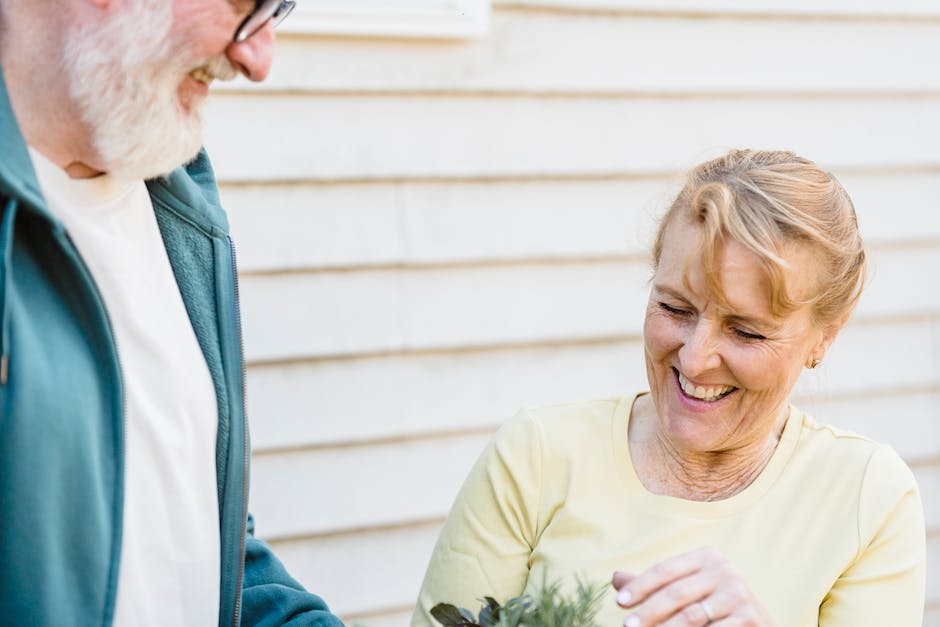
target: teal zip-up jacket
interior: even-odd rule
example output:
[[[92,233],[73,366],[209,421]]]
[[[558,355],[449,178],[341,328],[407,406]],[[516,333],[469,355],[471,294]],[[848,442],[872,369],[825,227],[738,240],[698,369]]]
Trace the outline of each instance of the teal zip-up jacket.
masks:
[[[92,277],[60,221],[51,214],[41,194],[23,138],[12,112],[0,71],[0,358],[0,521],[4,522],[0,551],[0,625],[108,626],[112,624],[121,552],[124,464],[124,404],[121,369],[108,314]],[[343,627],[322,602],[292,579],[264,543],[253,538],[248,512],[249,441],[243,399],[244,376],[234,252],[210,163],[203,151],[191,164],[147,184],[174,274],[213,381],[218,403],[218,436],[216,452],[221,543],[220,626],[289,624]]]

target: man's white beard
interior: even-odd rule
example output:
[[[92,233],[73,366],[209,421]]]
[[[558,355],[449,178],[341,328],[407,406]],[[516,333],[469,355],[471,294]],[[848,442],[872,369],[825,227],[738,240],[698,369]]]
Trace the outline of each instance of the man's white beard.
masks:
[[[86,124],[90,127],[98,160],[96,165],[105,171],[123,178],[146,179],[166,174],[195,157],[202,143],[202,102],[193,102],[185,112],[178,98],[178,89],[188,72],[203,63],[169,36],[172,20],[172,3],[161,0],[138,0],[127,3],[120,13],[101,28],[72,28],[66,37],[64,65],[71,97]]]

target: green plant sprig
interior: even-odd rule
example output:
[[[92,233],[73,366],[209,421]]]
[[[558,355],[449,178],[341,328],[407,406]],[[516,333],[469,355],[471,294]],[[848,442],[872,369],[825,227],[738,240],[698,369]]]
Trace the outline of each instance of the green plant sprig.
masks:
[[[527,595],[512,598],[501,605],[492,597],[483,597],[483,605],[476,616],[469,610],[446,603],[439,603],[431,609],[432,616],[445,627],[601,627],[594,621],[607,588],[605,584],[588,584],[578,579],[576,593],[570,598],[563,595],[558,580],[548,585],[543,577],[543,583],[533,596]]]

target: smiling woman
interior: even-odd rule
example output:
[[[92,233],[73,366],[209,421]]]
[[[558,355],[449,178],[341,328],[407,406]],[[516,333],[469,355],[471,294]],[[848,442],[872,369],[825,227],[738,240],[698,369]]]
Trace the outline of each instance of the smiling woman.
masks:
[[[653,251],[654,272],[644,328],[645,355],[650,391],[623,398],[526,410],[502,428],[473,469],[456,500],[431,559],[412,624],[432,624],[429,609],[442,600],[470,606],[486,594],[500,601],[534,591],[545,578],[612,579],[613,588],[599,618],[602,625],[650,626],[729,625],[854,627],[885,624],[914,627],[921,625],[924,594],[924,525],[917,487],[909,470],[891,448],[822,425],[788,403],[789,395],[803,368],[814,368],[821,361],[858,300],[865,280],[865,254],[850,199],[836,180],[813,163],[788,152],[736,151],[695,168],[662,221]]]
[[[635,434],[657,431],[658,447],[633,446],[640,477],[649,488],[655,482],[659,492],[696,500],[712,500],[737,493],[753,479],[773,453],[787,418],[787,399],[803,367],[818,365],[860,296],[865,276],[865,253],[850,200],[840,185],[814,164],[790,153],[737,151],[696,168],[662,221],[653,251],[654,275],[644,329],[648,376],[653,407],[644,399],[638,402],[632,427]],[[728,468],[729,476],[715,475],[732,453],[747,469]]]
[[[773,453],[787,417],[787,398],[805,363],[821,358],[836,329],[827,332],[815,325],[808,305],[784,315],[773,316],[768,298],[769,286],[755,255],[736,242],[728,242],[720,268],[725,304],[708,291],[702,262],[685,263],[684,251],[699,249],[699,227],[678,217],[669,225],[662,257],[655,274],[644,329],[650,397],[638,400],[633,422],[634,433],[657,436],[657,447],[645,447],[638,441],[634,447],[634,458],[641,481],[654,491],[695,500],[712,500],[735,494],[753,479]],[[816,281],[812,272],[790,270],[789,290],[807,293]],[[725,453],[747,462],[748,471],[730,467],[725,479],[715,473],[726,464],[716,455]],[[804,250],[787,256],[792,258],[809,257]],[[805,263],[791,267],[813,268]]]

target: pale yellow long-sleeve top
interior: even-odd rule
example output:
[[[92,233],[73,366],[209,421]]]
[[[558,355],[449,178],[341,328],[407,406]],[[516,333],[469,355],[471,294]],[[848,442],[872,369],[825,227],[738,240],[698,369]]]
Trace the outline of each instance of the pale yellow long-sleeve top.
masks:
[[[545,574],[572,589],[576,575],[590,582],[608,582],[615,569],[637,573],[667,558],[704,546],[715,547],[728,558],[781,627],[919,627],[922,623],[925,588],[925,532],[922,506],[913,474],[891,448],[820,424],[793,407],[773,457],[757,479],[740,493],[723,501],[699,502],[652,494],[642,486],[632,467],[627,437],[632,398],[553,406],[522,412],[500,429],[470,473],[455,502],[432,555],[411,626],[436,625],[428,611],[442,600],[476,610],[485,594],[500,601],[537,590]],[[604,626],[620,626],[627,612],[616,606],[611,588],[597,621]]]

